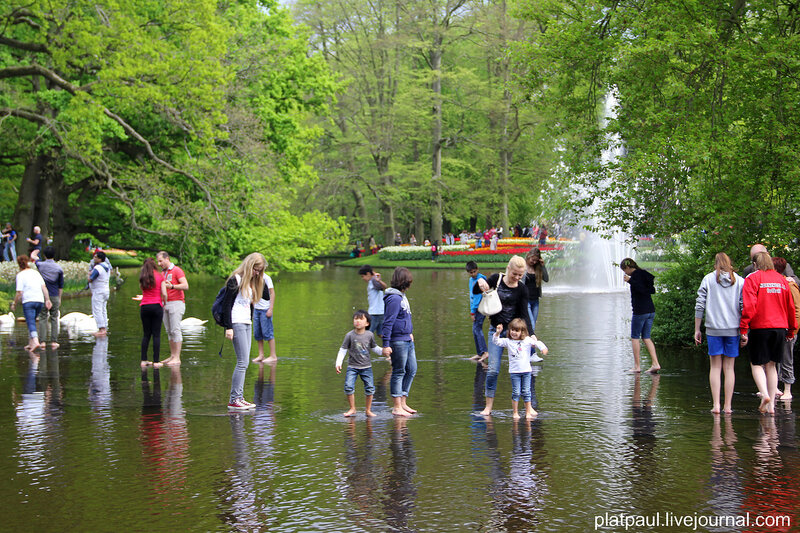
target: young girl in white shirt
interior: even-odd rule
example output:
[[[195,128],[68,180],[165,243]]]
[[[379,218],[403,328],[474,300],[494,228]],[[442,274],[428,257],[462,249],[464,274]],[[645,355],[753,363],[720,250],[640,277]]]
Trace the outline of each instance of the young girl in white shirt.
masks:
[[[507,349],[509,361],[509,369],[512,387],[512,397],[513,419],[519,419],[518,404],[521,395],[525,406],[527,419],[531,419],[539,414],[533,408],[532,400],[535,396],[535,378],[532,374],[531,362],[533,345],[537,347],[543,355],[547,354],[548,350],[545,344],[537,339],[535,335],[528,336],[527,328],[524,320],[518,318],[511,321],[508,326],[509,331],[508,338],[500,338],[503,327],[502,323],[498,325],[491,341],[499,347]]]

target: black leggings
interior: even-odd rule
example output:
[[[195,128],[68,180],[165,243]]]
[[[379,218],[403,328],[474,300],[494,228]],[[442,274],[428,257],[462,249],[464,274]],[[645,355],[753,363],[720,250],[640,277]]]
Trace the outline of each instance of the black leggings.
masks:
[[[140,313],[143,329],[143,335],[141,345],[141,361],[147,361],[147,353],[151,335],[153,339],[153,362],[157,364],[160,360],[160,339],[163,314],[163,307],[159,304],[148,304],[140,306]]]

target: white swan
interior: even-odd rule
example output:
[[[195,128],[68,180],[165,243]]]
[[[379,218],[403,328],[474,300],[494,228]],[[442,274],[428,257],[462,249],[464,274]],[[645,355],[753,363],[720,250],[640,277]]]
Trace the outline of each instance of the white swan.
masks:
[[[79,312],[72,312],[65,315],[60,318],[60,324],[67,327],[71,326],[80,321],[92,318],[91,315],[87,315],[83,313]]]
[[[16,319],[15,315],[11,312],[8,313],[4,315],[0,315],[0,326],[13,326],[16,320]]]
[[[181,327],[195,327],[202,326],[208,322],[208,320],[203,320],[193,317],[189,317],[181,320]]]

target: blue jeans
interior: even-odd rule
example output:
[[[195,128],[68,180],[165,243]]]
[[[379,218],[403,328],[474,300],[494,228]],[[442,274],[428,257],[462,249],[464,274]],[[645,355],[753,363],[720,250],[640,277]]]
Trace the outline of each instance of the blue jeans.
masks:
[[[390,346],[392,350],[391,357],[392,369],[392,373],[390,381],[390,391],[392,397],[408,397],[410,388],[417,370],[417,363],[415,353],[415,347],[413,341],[391,341]]]
[[[512,401],[518,401],[521,397],[524,402],[531,402],[531,393],[532,389],[531,384],[533,379],[530,372],[525,372],[521,373],[510,373],[512,392]]]
[[[384,314],[370,314],[370,327],[368,328],[375,336],[380,337],[382,336],[382,328],[384,320]]]
[[[497,379],[501,364],[501,360],[503,351],[502,347],[498,346],[493,342],[488,343],[488,366],[485,384],[485,396],[493,398],[497,387]],[[496,330],[495,326],[491,326],[489,330],[489,337],[492,338]],[[505,328],[499,336],[502,338],[506,337],[507,330]]]
[[[23,304],[23,312],[29,332],[29,336],[38,338],[38,334],[36,326],[36,319],[44,306],[43,302],[27,302]]]
[[[5,243],[3,253],[5,261],[16,261],[16,250],[15,246],[16,242],[9,242]]]
[[[373,396],[375,388],[372,368],[353,368],[349,367],[346,369],[344,391],[346,395],[354,395],[356,380],[359,375],[364,385],[364,391],[366,396]]]
[[[472,325],[472,330],[477,354],[481,355],[487,351],[487,346],[483,331],[483,325],[485,318],[485,316],[475,309],[474,316],[474,321]]]
[[[637,314],[632,314],[631,331],[631,339],[651,339],[651,331],[655,315],[654,311],[653,313]]]
[[[272,340],[274,337],[274,332],[272,318],[266,316],[267,309],[255,309],[253,315],[253,327],[254,337],[256,341]]]
[[[248,365],[251,346],[251,324],[233,323],[233,344],[235,353],[237,358],[237,362],[233,374],[229,401],[232,402],[238,398],[242,398],[245,378]]]
[[[529,300],[528,305],[528,313],[531,324],[534,331],[529,332],[531,335],[535,333],[535,328],[538,317],[539,311],[539,300],[538,298],[534,300]]]

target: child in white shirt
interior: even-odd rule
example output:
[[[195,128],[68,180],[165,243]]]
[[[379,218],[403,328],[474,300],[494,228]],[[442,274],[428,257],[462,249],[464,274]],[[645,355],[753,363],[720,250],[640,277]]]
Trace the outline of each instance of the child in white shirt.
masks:
[[[513,319],[508,326],[508,338],[501,338],[502,324],[498,325],[491,341],[496,345],[507,349],[509,361],[509,369],[512,387],[512,397],[513,419],[519,419],[518,404],[521,395],[525,406],[527,420],[539,414],[534,410],[531,399],[535,397],[535,377],[532,376],[531,359],[532,346],[536,346],[543,355],[547,355],[548,350],[545,344],[537,339],[535,335],[528,336],[527,328],[524,319]]]

